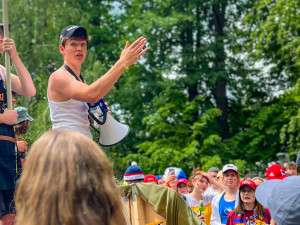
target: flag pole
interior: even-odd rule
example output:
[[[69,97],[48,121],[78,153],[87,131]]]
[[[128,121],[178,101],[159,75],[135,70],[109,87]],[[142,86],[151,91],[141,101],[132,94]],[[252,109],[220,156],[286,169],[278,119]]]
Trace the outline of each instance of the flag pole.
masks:
[[[9,52],[5,52],[5,59],[6,77],[6,81],[7,97],[8,109],[12,110],[12,96],[11,85],[11,81],[10,62],[10,57]],[[9,28],[8,17],[8,13],[7,0],[2,0],[3,16],[4,34],[4,38],[8,38],[9,36]]]

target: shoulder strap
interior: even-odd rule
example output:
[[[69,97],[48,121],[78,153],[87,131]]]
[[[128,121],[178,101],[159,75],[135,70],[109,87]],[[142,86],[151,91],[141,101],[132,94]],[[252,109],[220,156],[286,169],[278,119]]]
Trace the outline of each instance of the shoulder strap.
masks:
[[[74,72],[65,64],[63,64],[63,67],[70,73],[74,76],[76,80],[80,81]],[[85,82],[80,72],[80,78],[85,84]]]

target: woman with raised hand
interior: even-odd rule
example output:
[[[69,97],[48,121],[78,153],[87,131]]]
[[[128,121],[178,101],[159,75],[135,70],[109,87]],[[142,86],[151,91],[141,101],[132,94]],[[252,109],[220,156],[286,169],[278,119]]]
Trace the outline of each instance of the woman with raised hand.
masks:
[[[226,225],[243,225],[243,224],[247,225],[258,224],[263,225],[270,224],[271,217],[268,209],[263,207],[255,198],[255,192],[257,187],[253,180],[245,180],[240,183],[239,188],[240,189],[237,207],[229,213]]]
[[[121,203],[121,197],[109,162],[105,154],[96,143],[84,135],[73,131],[48,131],[37,140],[32,146],[24,164],[22,175],[16,193],[16,211],[17,209],[16,225],[109,225],[126,224]]]

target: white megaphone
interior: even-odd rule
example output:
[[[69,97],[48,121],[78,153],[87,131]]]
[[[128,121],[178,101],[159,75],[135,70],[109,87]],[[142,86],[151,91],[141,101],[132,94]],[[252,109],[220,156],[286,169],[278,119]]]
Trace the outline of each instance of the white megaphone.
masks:
[[[130,129],[128,125],[119,123],[119,122],[114,119],[108,112],[108,110],[102,98],[96,103],[88,103],[90,110],[89,109],[90,114],[94,120],[94,126],[100,129],[100,131],[99,144],[105,147],[111,146],[116,144],[123,140],[128,134]]]

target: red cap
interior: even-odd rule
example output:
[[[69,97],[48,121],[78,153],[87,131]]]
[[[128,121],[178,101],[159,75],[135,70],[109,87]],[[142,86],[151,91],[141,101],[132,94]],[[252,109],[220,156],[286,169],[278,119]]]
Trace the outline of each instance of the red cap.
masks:
[[[271,166],[267,169],[267,180],[278,179],[282,180],[283,179],[287,177],[289,177],[285,174],[285,170],[284,169],[281,165],[275,164]]]
[[[144,178],[144,182],[146,183],[154,181],[155,182],[158,184],[158,180],[157,180],[156,176],[152,175],[146,175]]]
[[[256,190],[257,186],[252,180],[247,180],[249,179],[242,181],[239,186],[240,189],[241,187],[246,185],[250,187],[254,190]]]
[[[181,178],[183,179],[179,179],[176,184],[177,187],[179,183],[184,183],[188,185],[189,185],[189,181],[187,179]]]

